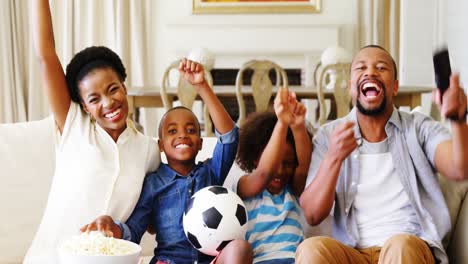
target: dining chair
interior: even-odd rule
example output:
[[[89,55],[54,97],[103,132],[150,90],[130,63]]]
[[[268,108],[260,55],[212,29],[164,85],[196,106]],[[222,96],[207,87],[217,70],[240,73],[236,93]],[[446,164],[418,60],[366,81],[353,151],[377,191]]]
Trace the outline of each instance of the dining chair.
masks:
[[[317,95],[319,103],[319,117],[318,121],[320,125],[324,124],[326,121],[330,112],[325,103],[325,98],[324,93],[325,89],[333,90],[333,95],[336,106],[336,114],[338,119],[348,114],[351,108],[351,97],[348,90],[348,85],[350,77],[350,63],[338,63],[336,64],[329,64],[322,69],[320,73],[320,77],[316,86],[317,88]]]
[[[181,105],[186,107],[192,110],[194,102],[198,95],[194,87],[183,79],[184,78],[179,78],[176,88],[176,98],[180,101]],[[171,63],[166,69],[163,76],[160,92],[163,104],[166,110],[168,110],[173,107],[173,96],[169,96],[167,92],[169,88],[170,89],[175,89],[170,87],[169,77],[172,70],[178,70],[180,59]],[[209,114],[208,110],[205,104],[203,104],[203,120],[200,120],[201,129],[204,129],[206,136],[213,136],[213,126]],[[211,74],[209,71],[205,71],[205,78],[212,89],[213,86],[213,79]]]
[[[246,104],[244,100],[244,93],[242,92],[244,75],[247,70],[253,70],[251,78],[251,83],[252,95],[254,102],[256,112],[260,112],[268,110],[269,105],[273,94],[273,84],[269,74],[272,69],[276,77],[276,83],[277,89],[281,86],[288,86],[288,79],[285,70],[277,64],[268,60],[250,60],[243,65],[238,72],[235,85],[236,87],[236,94],[239,110],[239,115],[237,123],[240,127],[246,116]]]

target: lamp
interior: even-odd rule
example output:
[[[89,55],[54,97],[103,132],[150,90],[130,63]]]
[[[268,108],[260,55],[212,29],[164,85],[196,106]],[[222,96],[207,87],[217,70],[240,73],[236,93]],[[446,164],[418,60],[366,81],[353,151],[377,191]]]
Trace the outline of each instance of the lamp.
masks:
[[[320,69],[325,69],[327,65],[342,63],[349,63],[352,61],[352,57],[350,53],[342,47],[338,46],[331,46],[324,50],[321,56],[321,60],[317,65],[314,72],[314,84],[317,85],[317,75]],[[330,68],[327,72],[327,78],[325,81],[326,84],[325,89],[333,89],[336,79],[337,72]]]
[[[215,57],[213,53],[212,53],[206,49],[201,47],[199,48],[195,48],[190,51],[186,57],[188,59],[202,64],[204,68],[205,72],[209,72],[214,66],[215,61]],[[180,73],[176,70],[174,70],[169,73],[169,83],[171,87],[173,87],[177,86],[180,78]]]
[[[347,82],[349,79],[349,66],[352,59],[351,54],[341,47],[337,46],[333,46],[324,50],[321,56],[321,61],[318,63],[314,72],[314,82],[317,88],[319,103],[319,118],[318,120],[320,125],[324,124],[328,118],[331,107],[331,102],[325,100],[324,91],[325,90],[333,91],[334,100],[336,104],[336,117],[344,117],[349,111],[349,107],[351,98],[347,90]],[[320,68],[319,80],[317,78],[317,74]]]
[[[350,53],[346,50],[343,48],[339,46],[331,46],[324,50],[324,51],[321,56],[321,60],[322,66],[325,66],[330,64],[343,63],[347,63],[351,62],[352,58]]]
[[[215,61],[215,57],[213,53],[204,48],[195,48],[190,51],[187,57],[187,59],[201,63],[205,69],[205,70],[210,71],[214,66]]]

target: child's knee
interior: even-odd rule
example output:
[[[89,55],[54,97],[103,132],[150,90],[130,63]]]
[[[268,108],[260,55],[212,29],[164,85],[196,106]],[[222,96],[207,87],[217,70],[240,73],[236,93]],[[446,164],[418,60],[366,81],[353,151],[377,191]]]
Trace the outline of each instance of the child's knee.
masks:
[[[240,239],[235,239],[229,243],[229,246],[235,249],[234,252],[237,252],[238,254],[253,255],[253,251],[251,245],[246,240]]]
[[[222,251],[220,255],[219,254],[215,262],[216,263],[252,263],[253,257],[253,251],[251,245],[247,241],[240,239],[235,239],[228,244]]]

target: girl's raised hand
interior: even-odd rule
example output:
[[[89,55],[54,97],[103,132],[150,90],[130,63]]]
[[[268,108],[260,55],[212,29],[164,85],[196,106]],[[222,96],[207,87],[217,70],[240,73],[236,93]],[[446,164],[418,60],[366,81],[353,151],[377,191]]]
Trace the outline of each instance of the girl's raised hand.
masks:
[[[205,81],[204,73],[204,69],[202,65],[200,63],[193,61],[192,61],[185,58],[183,59],[182,59],[179,65],[179,71],[181,75],[182,79],[183,78],[192,85],[196,87],[204,83]]]
[[[298,102],[296,101],[294,109],[292,110],[293,116],[293,118],[290,125],[292,129],[296,128],[305,124],[305,118],[307,109],[306,108],[301,102]]]
[[[293,114],[292,110],[296,107],[294,102],[298,102],[294,99],[293,101],[290,97],[292,96],[289,91],[286,87],[280,87],[275,98],[274,103],[274,109],[279,121],[289,126],[291,123],[293,119]]]

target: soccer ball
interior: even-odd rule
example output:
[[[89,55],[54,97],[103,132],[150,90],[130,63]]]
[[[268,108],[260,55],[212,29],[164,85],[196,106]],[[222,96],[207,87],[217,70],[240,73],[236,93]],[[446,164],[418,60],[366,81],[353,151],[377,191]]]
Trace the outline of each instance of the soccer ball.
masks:
[[[210,186],[202,189],[195,193],[191,198],[183,216],[183,225],[185,234],[192,245],[198,250],[205,254],[215,256],[231,241],[235,239],[244,239],[247,228],[247,213],[244,203],[237,194],[221,186]]]

